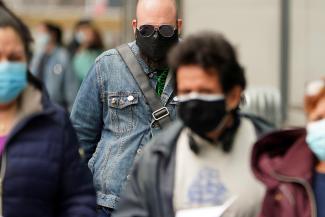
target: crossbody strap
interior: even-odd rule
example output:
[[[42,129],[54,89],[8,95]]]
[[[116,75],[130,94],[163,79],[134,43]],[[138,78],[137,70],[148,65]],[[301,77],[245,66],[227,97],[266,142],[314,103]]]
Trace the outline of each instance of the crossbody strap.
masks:
[[[156,94],[153,88],[151,87],[149,79],[143,70],[130,48],[126,43],[116,48],[117,50],[130,71],[145,97],[146,101],[149,105],[152,111],[152,116],[154,121],[158,122],[161,128],[163,128],[171,122],[170,114],[168,109],[161,102],[160,98]]]

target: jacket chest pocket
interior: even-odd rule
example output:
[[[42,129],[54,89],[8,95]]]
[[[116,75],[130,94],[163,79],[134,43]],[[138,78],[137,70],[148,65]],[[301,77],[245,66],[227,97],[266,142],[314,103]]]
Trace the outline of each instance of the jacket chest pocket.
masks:
[[[134,92],[119,92],[115,93],[108,93],[108,107],[109,119],[110,123],[108,125],[110,130],[116,134],[124,134],[133,130],[137,123],[136,114],[135,116],[136,105],[138,104],[139,98],[139,94]]]

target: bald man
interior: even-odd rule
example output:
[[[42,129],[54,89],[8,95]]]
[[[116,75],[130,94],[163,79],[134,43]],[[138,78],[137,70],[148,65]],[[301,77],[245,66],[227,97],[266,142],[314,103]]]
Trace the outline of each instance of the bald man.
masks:
[[[108,50],[98,57],[83,83],[81,87],[72,110],[71,117],[74,126],[77,132],[84,157],[93,175],[94,184],[97,191],[97,200],[99,216],[110,216],[112,211],[117,207],[121,190],[131,178],[131,169],[134,161],[142,151],[143,146],[169,122],[175,119],[177,99],[174,94],[174,78],[166,63],[166,56],[171,47],[178,43],[182,20],[178,19],[175,0],[139,0],[137,7],[137,18],[132,23],[136,41],[123,46],[124,50],[116,49]],[[134,61],[131,65],[126,59]],[[135,70],[139,75],[133,75]],[[148,87],[144,89],[140,86]]]

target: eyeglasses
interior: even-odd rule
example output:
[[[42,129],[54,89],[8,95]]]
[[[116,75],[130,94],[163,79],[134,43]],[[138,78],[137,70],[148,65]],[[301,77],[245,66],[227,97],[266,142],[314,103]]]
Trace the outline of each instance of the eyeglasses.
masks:
[[[325,80],[319,79],[320,80],[315,80],[308,83],[307,83],[306,87],[305,92],[307,96],[314,96],[318,94],[323,90],[325,89]]]
[[[176,29],[176,27],[172,25],[162,25],[157,27],[153,25],[143,25],[138,28],[138,29],[140,33],[143,37],[148,37],[152,36],[155,32],[159,32],[159,33],[161,36],[169,38],[173,36]]]

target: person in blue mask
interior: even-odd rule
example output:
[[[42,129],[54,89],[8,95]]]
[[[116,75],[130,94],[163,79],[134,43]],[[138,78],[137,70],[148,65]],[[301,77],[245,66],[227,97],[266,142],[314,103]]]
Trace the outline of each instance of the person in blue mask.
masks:
[[[29,62],[31,55],[30,49],[32,38],[29,30],[21,20],[17,17],[0,0],[0,159],[1,163],[0,172],[0,216],[13,217],[44,217],[63,216],[67,217],[77,216],[92,217],[96,216],[96,199],[90,172],[81,162],[78,150],[78,143],[76,135],[65,111],[54,104],[49,98],[41,82],[36,79],[28,70]]]
[[[31,72],[43,82],[49,93],[51,100],[60,105],[70,112],[80,85],[74,73],[70,61],[70,56],[63,44],[63,33],[60,26],[54,23],[48,22],[43,22],[38,26],[36,35],[35,36],[35,40],[34,55],[30,65]]]
[[[255,144],[252,164],[256,177],[265,184],[268,190],[265,197],[262,211],[260,216],[267,217],[279,216],[292,217],[308,217],[312,216],[325,217],[325,113],[325,78],[310,82],[306,87],[305,98],[305,109],[308,122],[306,128],[285,130],[273,133],[263,138]]]

